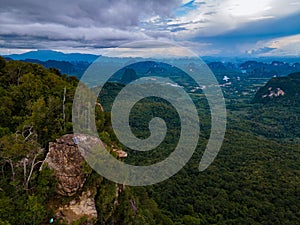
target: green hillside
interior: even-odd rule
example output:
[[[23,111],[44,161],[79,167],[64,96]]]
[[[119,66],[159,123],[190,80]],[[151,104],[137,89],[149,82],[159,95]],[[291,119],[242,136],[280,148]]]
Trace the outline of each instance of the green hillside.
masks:
[[[53,177],[53,171],[48,169],[38,170],[48,151],[48,144],[65,134],[72,133],[71,117],[73,97],[78,82],[76,78],[61,74],[57,69],[47,69],[37,64],[14,61],[6,61],[0,57],[0,169],[0,224],[49,224],[49,218],[55,218],[56,208],[80,197],[82,191],[93,190],[98,217],[94,224],[142,224],[160,225],[239,224],[243,225],[276,224],[299,224],[300,213],[300,145],[299,102],[295,97],[299,90],[299,73],[280,78],[274,78],[258,91],[253,102],[246,94],[241,102],[237,99],[226,99],[228,111],[227,130],[223,145],[217,157],[210,167],[203,172],[199,172],[198,166],[209,136],[210,126],[210,112],[203,95],[192,94],[192,98],[198,110],[201,126],[201,132],[198,146],[190,162],[176,175],[161,183],[144,187],[124,187],[116,198],[116,192],[120,186],[103,178],[84,164],[84,168],[89,175],[81,191],[75,195],[71,197],[62,196],[56,193],[57,180]],[[136,137],[145,138],[149,136],[148,122],[155,116],[163,118],[168,128],[167,136],[161,146],[154,150],[137,154],[118,143],[111,126],[109,109],[114,98],[124,85],[116,83],[107,83],[100,94],[100,99],[106,111],[105,113],[96,108],[96,122],[101,139],[108,145],[108,150],[116,147],[129,152],[125,162],[136,165],[148,165],[166,158],[178,142],[180,127],[179,119],[175,109],[168,102],[154,98],[148,98],[133,106],[129,122]],[[285,95],[261,97],[278,88],[284,91]],[[73,224],[87,224],[85,217]],[[64,224],[56,219],[54,224]]]
[[[172,220],[162,213],[153,199],[149,198],[145,190],[134,190],[127,187],[116,197],[117,185],[103,178],[86,165],[82,167],[90,173],[81,191],[72,197],[62,196],[56,192],[57,181],[53,175],[53,171],[46,168],[40,170],[41,164],[48,151],[48,144],[65,134],[72,133],[71,115],[74,95],[78,82],[77,78],[61,74],[57,69],[46,69],[38,64],[27,63],[18,61],[7,61],[0,57],[0,138],[0,165],[1,169],[0,180],[0,224],[10,225],[19,224],[49,224],[49,218],[56,218],[55,210],[73,200],[78,199],[82,191],[92,190],[95,196],[95,203],[98,214],[97,224],[172,224]],[[97,109],[97,123],[100,135],[104,138],[108,145],[112,144],[112,135],[109,121],[110,115],[103,113]],[[140,213],[136,214],[129,204],[133,199]],[[79,219],[75,224],[86,224],[86,218]],[[54,220],[54,224],[65,224],[58,220]]]
[[[254,105],[247,117],[251,125],[251,129],[257,134],[270,138],[284,140],[295,141],[299,142],[300,131],[299,126],[300,128],[300,100],[299,96],[300,92],[300,73],[294,73],[285,77],[273,78],[264,86],[258,90],[253,100]]]
[[[296,73],[293,73],[285,77],[276,77],[271,79],[264,87],[260,88],[256,94],[253,102],[258,103],[277,104],[287,106],[299,106],[300,104],[300,72]]]

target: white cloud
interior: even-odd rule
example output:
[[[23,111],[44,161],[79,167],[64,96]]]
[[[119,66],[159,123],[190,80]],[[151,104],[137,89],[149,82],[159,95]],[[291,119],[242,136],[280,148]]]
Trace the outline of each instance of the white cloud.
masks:
[[[205,1],[206,4],[199,4],[202,0],[195,0],[193,4],[194,6],[188,13],[178,17],[176,17],[164,23],[161,20],[155,24],[150,24],[150,26],[159,26],[160,24],[167,25],[167,29],[172,29],[169,27],[179,26],[183,28],[174,34],[171,34],[176,38],[183,39],[198,36],[204,37],[209,36],[215,36],[237,29],[250,23],[257,22],[264,20],[277,19],[299,12],[300,12],[300,5],[294,0],[287,0],[285,1],[277,0],[215,0]]]
[[[250,47],[249,53],[260,53],[256,56],[274,56],[278,55],[283,56],[295,56],[300,55],[300,34],[296,35],[294,35],[278,38],[273,39],[266,41],[261,41],[257,42],[254,46]],[[270,51],[262,52],[259,51],[262,49],[270,49]]]
[[[252,1],[246,0],[238,0],[240,1],[234,0],[228,0],[223,4],[222,8],[224,8],[225,13],[228,13],[234,17],[243,17],[256,16],[267,12],[271,10],[272,8],[271,4],[272,0],[250,0]]]

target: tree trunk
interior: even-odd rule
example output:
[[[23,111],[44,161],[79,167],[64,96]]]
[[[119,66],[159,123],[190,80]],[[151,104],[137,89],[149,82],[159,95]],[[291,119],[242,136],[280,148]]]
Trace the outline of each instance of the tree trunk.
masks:
[[[63,103],[62,105],[63,115],[63,130],[65,130],[65,124],[66,120],[65,111],[65,107],[66,93],[66,87],[64,87]]]
[[[35,163],[36,157],[37,159],[38,154],[37,153],[34,157],[34,158],[31,164],[31,168],[27,179],[25,185],[25,190],[28,190],[30,180],[32,176],[34,168],[37,164],[41,163],[44,161],[39,161]]]
[[[24,159],[23,160],[23,170],[24,174],[23,177],[24,175],[23,179],[23,183],[25,186],[26,181],[26,177],[27,173],[26,168],[27,170],[27,158],[26,158]]]
[[[13,164],[12,160],[9,159],[8,161],[11,167],[12,173],[12,180],[14,183],[15,179],[15,173]]]

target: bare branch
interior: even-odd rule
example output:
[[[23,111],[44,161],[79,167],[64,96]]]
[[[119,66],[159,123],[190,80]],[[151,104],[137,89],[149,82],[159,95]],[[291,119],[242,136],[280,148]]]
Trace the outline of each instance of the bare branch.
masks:
[[[23,161],[23,169],[24,177],[23,179],[24,181],[23,180],[24,184],[23,182],[24,186],[26,182],[27,170],[27,164],[28,160],[29,159],[25,158],[21,161]]]
[[[25,143],[33,133],[34,134],[35,133],[31,130],[33,130],[33,126],[30,126],[28,130],[29,132],[29,134],[25,137],[24,133],[26,132],[23,132],[22,134],[24,138]]]
[[[44,162],[42,161],[35,162],[36,159],[39,154],[37,154],[33,157],[35,158],[32,160],[30,172],[27,178],[27,180],[25,184],[25,190],[28,190],[30,180],[32,176],[35,166],[38,165],[38,164]]]

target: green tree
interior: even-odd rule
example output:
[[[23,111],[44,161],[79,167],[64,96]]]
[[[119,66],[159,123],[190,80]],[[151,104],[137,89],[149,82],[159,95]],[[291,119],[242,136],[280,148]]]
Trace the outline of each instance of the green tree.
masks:
[[[6,61],[1,55],[0,57],[0,70],[4,68],[6,65]]]
[[[200,224],[200,220],[199,218],[195,218],[195,217],[189,215],[185,215],[184,217],[183,215],[183,224],[188,225],[198,225]]]
[[[42,222],[46,215],[46,210],[44,206],[41,203],[40,204],[37,196],[31,195],[32,196],[28,196],[28,198],[26,204],[25,204],[23,213],[21,215],[21,219],[23,219],[23,223],[28,224],[34,225],[39,224]]]

